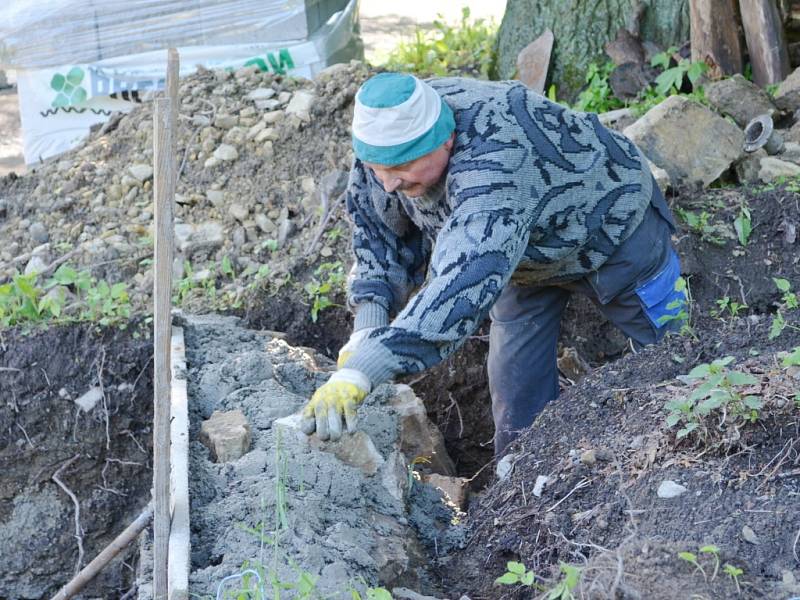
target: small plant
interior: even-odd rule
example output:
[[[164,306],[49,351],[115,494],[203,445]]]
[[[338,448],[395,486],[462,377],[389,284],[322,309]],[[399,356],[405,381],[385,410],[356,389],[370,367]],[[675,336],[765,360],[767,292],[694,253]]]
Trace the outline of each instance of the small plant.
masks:
[[[433,24],[433,32],[427,33],[418,28],[411,42],[402,42],[389,56],[385,65],[388,70],[413,72],[419,75],[455,75],[472,74],[486,79],[493,60],[497,26],[492,22],[487,23],[482,19],[470,20],[470,9],[465,6],[462,10],[462,17],[459,25],[454,27],[444,22],[440,14]]]
[[[690,311],[692,302],[687,281],[684,277],[678,277],[674,286],[674,291],[683,293],[684,299],[676,299],[666,305],[666,309],[672,311],[679,309],[675,314],[671,314],[665,315],[659,318],[659,325],[662,326],[673,323],[680,324],[678,331],[679,335],[688,335],[696,338],[691,326],[691,316]]]
[[[314,278],[303,287],[311,303],[311,318],[313,322],[317,321],[320,312],[326,308],[336,305],[331,298],[332,295],[339,293],[344,290],[345,277],[342,265],[339,261],[328,263],[323,263],[316,269]]]
[[[739,243],[743,246],[747,246],[752,232],[751,216],[749,209],[746,205],[742,205],[737,216],[734,220],[734,227]]]
[[[663,72],[655,79],[655,88],[658,93],[664,95],[678,94],[683,84],[686,77],[693,87],[703,74],[707,71],[708,67],[704,61],[697,61],[694,62],[681,58],[675,66],[671,66],[672,58],[677,49],[673,47],[664,52],[654,55],[651,61],[651,66],[663,68]]]
[[[712,557],[714,561],[714,568],[710,580],[713,581],[717,575],[720,564],[719,558],[720,548],[713,544],[711,545],[706,545],[699,548],[699,553]]]
[[[516,561],[507,561],[507,572],[495,580],[495,585],[521,585],[531,587],[535,587],[535,575],[533,571],[528,571],[524,564]]]
[[[780,306],[773,317],[770,328],[768,339],[774,339],[780,336],[787,325],[782,310],[793,310],[797,309],[800,303],[796,294],[792,289],[791,283],[787,280],[782,278],[772,278],[778,290],[782,295]]]
[[[616,65],[610,61],[604,64],[598,64],[594,63],[589,66],[586,77],[586,86],[580,93],[574,108],[579,111],[600,113],[623,107],[623,103],[615,97],[609,83],[609,78]]]
[[[732,301],[729,296],[724,297],[716,300],[717,308],[716,310],[712,310],[712,316],[723,318],[726,312],[727,312],[731,318],[736,318],[742,310],[747,308],[747,304],[741,304],[736,301]]]
[[[720,246],[725,246],[725,238],[728,237],[729,231],[724,224],[712,222],[710,214],[706,211],[697,212],[685,210],[680,207],[675,207],[675,212],[680,219],[684,222],[691,231],[699,235],[702,241]]]
[[[738,579],[743,574],[743,570],[730,564],[725,564],[723,567],[723,572],[731,578],[735,584],[737,591],[737,593],[741,593],[741,590]]]
[[[699,364],[686,375],[678,378],[685,383],[696,386],[692,393],[685,398],[669,400],[664,407],[669,413],[666,420],[668,427],[683,425],[676,435],[678,440],[703,427],[704,419],[716,411],[721,413],[723,422],[728,417],[745,421],[755,422],[763,405],[762,399],[755,395],[744,395],[744,390],[749,386],[757,384],[758,380],[751,374],[729,369],[728,365],[732,363],[735,358],[728,356],[709,363]]]
[[[261,247],[271,252],[274,252],[278,250],[278,241],[275,239],[267,239],[262,242]]]
[[[707,576],[704,570],[698,561],[697,555],[691,552],[685,551],[678,553],[678,557],[682,560],[694,566],[696,570],[698,570],[702,573],[703,577],[707,580]]]
[[[580,581],[582,574],[582,569],[576,566],[567,564],[562,562],[560,566],[561,571],[564,575],[563,579],[553,588],[547,593],[546,600],[574,600],[575,598],[572,592],[576,589]]]
[[[793,348],[792,352],[785,356],[782,360],[782,365],[785,367],[800,366],[800,346]]]

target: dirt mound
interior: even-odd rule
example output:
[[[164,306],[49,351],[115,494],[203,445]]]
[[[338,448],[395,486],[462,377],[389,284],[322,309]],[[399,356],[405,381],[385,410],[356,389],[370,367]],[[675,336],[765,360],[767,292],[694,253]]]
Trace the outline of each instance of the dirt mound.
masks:
[[[0,598],[35,599],[51,596],[74,575],[80,554],[82,568],[119,533],[149,501],[152,473],[151,461],[152,383],[152,344],[135,324],[124,331],[118,329],[98,331],[92,326],[81,325],[47,330],[26,338],[9,331],[0,336],[0,381],[4,402],[0,412]],[[120,556],[86,589],[89,596],[120,597],[133,586],[136,553],[133,547]],[[71,493],[80,504],[80,513],[76,513]],[[80,531],[80,546],[76,537],[76,518]]]
[[[795,315],[779,340],[769,340],[769,319],[739,318],[726,323],[706,318],[695,324],[696,337],[671,337],[667,342],[598,369],[551,404],[514,446],[515,458],[510,476],[491,487],[470,509],[468,524],[473,534],[465,550],[452,555],[447,571],[452,589],[467,592],[471,598],[528,597],[491,584],[505,569],[507,560],[518,560],[544,578],[558,578],[558,563],[577,564],[584,571],[580,589],[587,598],[677,598],[696,593],[705,598],[737,597],[735,582],[721,571],[711,578],[712,555],[697,552],[705,544],[719,547],[719,560],[744,571],[738,582],[746,598],[780,598],[799,591],[791,583],[797,568],[797,535],[800,525],[796,504],[800,458],[800,417],[796,403],[798,368],[784,368],[776,352],[800,345],[799,316]],[[764,401],[755,422],[736,422],[719,412],[709,417],[707,438],[694,433],[681,440],[665,422],[667,401],[685,399],[693,389],[675,379],[697,365],[731,355],[735,370],[752,374],[757,383],[746,390]],[[676,481],[686,489],[676,498],[661,498],[659,488]],[[687,551],[700,556],[707,578],[677,554]]]

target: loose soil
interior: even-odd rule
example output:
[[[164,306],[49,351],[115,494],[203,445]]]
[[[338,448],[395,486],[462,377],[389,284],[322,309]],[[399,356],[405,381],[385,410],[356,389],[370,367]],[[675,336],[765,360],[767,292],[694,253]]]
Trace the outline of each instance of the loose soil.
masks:
[[[81,568],[118,535],[149,501],[152,476],[151,458],[152,388],[152,343],[144,328],[133,322],[125,329],[102,329],[84,324],[53,328],[27,335],[18,330],[0,334],[0,386],[4,402],[0,410],[0,597],[4,600],[36,599],[51,596],[75,574],[79,552],[73,500],[53,479],[54,473],[79,501],[83,552]],[[87,597],[120,597],[132,587],[138,558],[135,545],[116,558],[86,590]],[[82,410],[74,401],[94,386],[102,389],[102,397],[92,409]]]

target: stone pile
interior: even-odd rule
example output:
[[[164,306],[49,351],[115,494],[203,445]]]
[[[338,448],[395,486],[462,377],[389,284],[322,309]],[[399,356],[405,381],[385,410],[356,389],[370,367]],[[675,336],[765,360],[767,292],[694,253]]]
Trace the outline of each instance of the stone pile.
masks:
[[[198,287],[212,279],[220,291],[237,298],[266,263],[272,276],[289,271],[296,262],[313,263],[321,254],[333,260],[345,252],[347,235],[324,237],[310,250],[323,211],[342,193],[351,158],[349,130],[354,92],[370,72],[364,64],[355,63],[330,67],[313,81],[276,75],[248,67],[234,72],[201,70],[181,81],[177,155],[179,174],[176,199],[176,255],[173,275],[177,279],[190,276]],[[153,214],[153,129],[152,102],[146,102],[131,113],[114,117],[80,147],[19,178],[0,180],[0,281],[19,271],[51,274],[61,262],[91,270],[99,278],[128,282],[134,305],[147,304],[152,286]],[[225,277],[218,267],[226,257],[237,277]]]

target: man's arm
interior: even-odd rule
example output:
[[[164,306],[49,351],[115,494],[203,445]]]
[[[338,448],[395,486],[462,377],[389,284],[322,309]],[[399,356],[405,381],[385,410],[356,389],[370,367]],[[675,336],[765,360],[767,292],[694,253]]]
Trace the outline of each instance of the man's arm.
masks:
[[[431,278],[390,325],[376,329],[360,345],[344,366],[365,374],[374,386],[396,375],[418,372],[433,366],[457,349],[488,315],[489,310],[510,278],[522,256],[528,243],[530,218],[526,208],[513,200],[501,198],[502,190],[473,190],[474,194],[456,208],[438,236],[431,262]]]
[[[412,290],[423,282],[428,253],[422,233],[411,221],[404,211],[396,194],[387,194],[374,176],[359,160],[355,160],[351,172],[346,204],[353,223],[353,235],[352,244],[355,256],[354,274],[349,287],[348,303],[355,313],[354,330],[387,326],[390,315],[397,313],[406,302]]]

